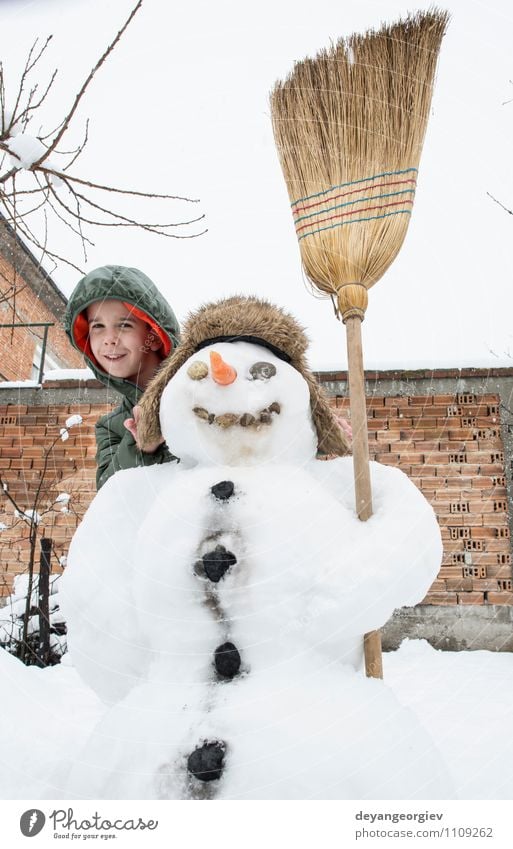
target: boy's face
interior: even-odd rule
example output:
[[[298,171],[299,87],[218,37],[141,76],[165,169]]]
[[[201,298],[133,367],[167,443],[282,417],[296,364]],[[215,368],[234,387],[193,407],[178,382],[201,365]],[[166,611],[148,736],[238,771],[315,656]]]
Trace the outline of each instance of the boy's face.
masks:
[[[161,361],[157,352],[162,344],[145,322],[131,314],[120,300],[103,300],[91,304],[86,311],[89,328],[89,339],[93,354],[100,368],[112,377],[126,379],[144,389]]]

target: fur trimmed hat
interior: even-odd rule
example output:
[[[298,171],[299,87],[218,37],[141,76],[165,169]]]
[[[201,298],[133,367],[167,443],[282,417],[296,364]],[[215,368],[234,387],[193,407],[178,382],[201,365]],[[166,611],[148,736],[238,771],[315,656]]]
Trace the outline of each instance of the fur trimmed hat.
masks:
[[[190,315],[183,328],[181,344],[169,358],[165,360],[156,375],[149,384],[139,403],[140,413],[137,426],[139,443],[143,448],[161,438],[159,417],[160,399],[166,385],[185,362],[200,349],[216,342],[246,341],[265,346],[280,358],[286,361],[301,374],[309,386],[312,417],[317,434],[319,453],[342,456],[350,452],[347,438],[337,421],[322,390],[308,366],[305,358],[308,342],[305,332],[292,315],[270,303],[250,296],[234,296],[215,302],[205,304]]]

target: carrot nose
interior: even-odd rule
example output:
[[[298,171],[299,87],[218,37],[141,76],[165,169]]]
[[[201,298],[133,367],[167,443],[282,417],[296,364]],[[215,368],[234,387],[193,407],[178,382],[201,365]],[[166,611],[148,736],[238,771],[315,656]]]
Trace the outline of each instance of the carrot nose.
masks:
[[[210,352],[211,373],[214,381],[220,385],[228,385],[234,382],[237,376],[236,370],[222,359],[221,355],[216,352]]]

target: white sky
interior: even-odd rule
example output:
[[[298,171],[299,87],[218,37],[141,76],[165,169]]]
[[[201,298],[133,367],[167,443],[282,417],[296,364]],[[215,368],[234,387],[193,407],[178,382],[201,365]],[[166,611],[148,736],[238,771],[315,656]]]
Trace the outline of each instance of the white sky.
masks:
[[[333,315],[331,303],[314,299],[304,284],[288,198],[276,154],[269,117],[268,94],[275,81],[288,73],[293,63],[343,35],[373,27],[429,4],[388,0],[283,0],[250,5],[231,0],[198,0],[188,5],[167,0],[146,0],[120,45],[92,83],[69,138],[78,142],[86,117],[91,119],[89,145],[74,170],[79,175],[121,186],[201,198],[201,204],[167,210],[167,221],[199,209],[206,214],[209,233],[197,239],[178,241],[130,231],[97,230],[87,261],[87,271],[103,263],[134,264],[154,279],[181,319],[203,301],[238,292],[265,296],[294,312],[307,328],[312,341],[310,361],[317,368],[346,367],[345,331]],[[513,209],[512,143],[513,139],[513,103],[502,105],[513,96],[513,10],[508,0],[447,0],[453,18],[443,44],[431,120],[426,139],[412,221],[399,257],[372,291],[363,330],[365,367],[511,366],[513,354],[511,249],[513,218],[486,197],[487,190]],[[44,123],[49,130],[67,108],[84,77],[136,2],[131,0],[4,0],[0,4],[2,56],[11,85],[35,35],[54,34],[48,67],[59,66],[59,75]],[[83,265],[79,245],[60,232],[54,245]],[[69,295],[79,275],[61,267],[52,273],[57,283]],[[155,209],[151,217],[163,219],[163,211]]]

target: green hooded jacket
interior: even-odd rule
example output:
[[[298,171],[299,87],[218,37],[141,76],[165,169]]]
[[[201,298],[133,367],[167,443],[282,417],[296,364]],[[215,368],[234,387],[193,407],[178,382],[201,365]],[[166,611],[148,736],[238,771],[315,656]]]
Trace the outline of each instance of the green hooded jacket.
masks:
[[[171,308],[148,277],[137,269],[114,265],[109,265],[94,270],[81,279],[69,299],[65,317],[65,330],[73,346],[83,354],[89,367],[100,381],[124,396],[121,404],[109,413],[101,417],[96,424],[97,466],[96,482],[98,490],[115,471],[143,465],[159,464],[175,459],[164,443],[154,453],[146,453],[139,450],[132,435],[124,426],[124,420],[133,417],[133,408],[144,391],[135,384],[127,380],[113,377],[102,371],[93,356],[89,345],[87,320],[84,311],[93,302],[106,299],[120,300],[136,308],[136,315],[148,323],[163,342],[163,358],[179,344],[180,336],[178,322]]]

